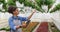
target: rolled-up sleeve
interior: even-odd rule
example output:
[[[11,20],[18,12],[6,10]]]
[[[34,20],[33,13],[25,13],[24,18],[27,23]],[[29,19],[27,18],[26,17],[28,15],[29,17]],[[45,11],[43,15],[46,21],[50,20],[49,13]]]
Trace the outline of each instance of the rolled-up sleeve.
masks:
[[[23,21],[27,21],[28,19],[28,17],[20,17],[20,20]]]
[[[8,21],[9,21],[9,25],[11,29],[16,30],[16,26],[14,25],[13,20],[11,17]]]

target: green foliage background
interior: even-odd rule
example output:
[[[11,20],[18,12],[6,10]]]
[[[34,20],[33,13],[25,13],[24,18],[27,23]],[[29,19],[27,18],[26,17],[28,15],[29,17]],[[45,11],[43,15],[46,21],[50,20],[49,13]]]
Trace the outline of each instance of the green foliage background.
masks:
[[[6,0],[0,0],[0,3],[3,3],[3,7],[5,10],[6,13],[7,11],[7,9],[9,5],[11,5],[16,6],[15,2],[18,1],[22,4],[23,2],[24,4],[24,6],[28,6],[36,9],[41,12],[45,12],[45,10],[43,10],[41,6],[43,5],[47,5],[48,7],[48,11],[46,12],[49,12],[49,10],[55,2],[55,0],[35,0],[35,2],[28,0],[7,0],[7,4],[5,1]],[[56,5],[56,7],[52,10],[50,11],[51,13],[56,11],[60,9],[60,4]]]

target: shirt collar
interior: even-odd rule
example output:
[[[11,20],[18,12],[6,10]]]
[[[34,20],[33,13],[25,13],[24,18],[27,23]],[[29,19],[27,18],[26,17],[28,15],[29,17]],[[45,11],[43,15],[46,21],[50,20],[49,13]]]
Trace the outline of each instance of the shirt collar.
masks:
[[[15,19],[18,19],[18,15],[16,18],[16,16],[12,16],[14,20]]]

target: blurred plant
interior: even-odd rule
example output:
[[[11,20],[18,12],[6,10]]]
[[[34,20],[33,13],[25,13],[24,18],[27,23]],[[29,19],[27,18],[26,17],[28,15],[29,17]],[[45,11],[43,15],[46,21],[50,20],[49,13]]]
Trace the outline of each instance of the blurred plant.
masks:
[[[12,5],[15,6],[16,5],[15,2],[17,0],[7,0],[8,2],[7,3],[8,5]]]
[[[59,11],[60,9],[60,4],[59,4],[57,5],[56,6],[52,11],[49,12],[51,13],[57,11]]]
[[[46,5],[48,9],[47,14],[49,11],[49,10],[55,2],[55,0],[33,0],[35,1],[29,0],[7,0],[7,4],[5,1],[6,0],[0,0],[0,3],[3,3],[3,8],[5,9],[5,13],[6,12],[9,5],[17,6],[16,5],[16,3],[14,2],[19,1],[21,4],[24,3],[24,6],[28,6],[36,9],[41,12],[45,12],[45,10],[43,10],[41,6],[44,5]],[[50,11],[51,13],[54,12],[55,12],[55,11],[60,9],[60,4],[56,5],[56,7]]]
[[[0,0],[0,3],[3,3],[3,9],[7,10],[6,4],[8,4],[4,1],[6,0]]]
[[[36,9],[41,12],[45,12],[42,8],[41,6],[44,5],[48,6],[48,11],[47,11],[48,13],[51,6],[52,6],[55,1],[56,0],[35,0],[35,2],[34,2],[31,0],[17,0],[21,3],[24,3],[25,6],[29,6]]]

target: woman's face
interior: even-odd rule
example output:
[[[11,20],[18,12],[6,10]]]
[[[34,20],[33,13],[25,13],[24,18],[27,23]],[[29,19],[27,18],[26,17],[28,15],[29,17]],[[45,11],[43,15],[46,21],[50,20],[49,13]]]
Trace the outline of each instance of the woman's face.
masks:
[[[18,15],[19,13],[18,9],[16,9],[13,13],[13,14]]]

